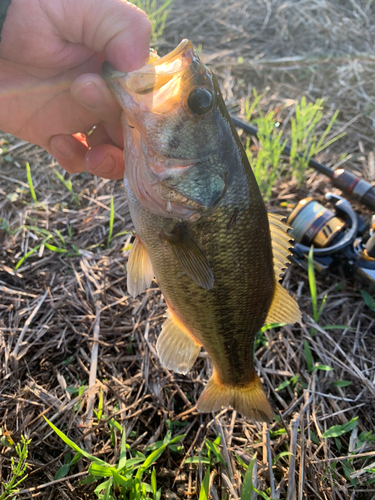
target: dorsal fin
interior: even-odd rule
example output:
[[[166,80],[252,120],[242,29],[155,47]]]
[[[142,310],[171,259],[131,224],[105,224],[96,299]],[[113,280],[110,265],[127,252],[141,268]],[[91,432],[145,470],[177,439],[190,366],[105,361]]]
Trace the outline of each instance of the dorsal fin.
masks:
[[[278,282],[284,270],[288,266],[289,262],[288,256],[292,254],[290,250],[292,246],[291,243],[292,239],[288,232],[290,227],[281,220],[285,217],[276,214],[268,213],[268,217],[271,234],[274,265],[275,281]]]
[[[292,239],[288,234],[289,226],[282,222],[283,216],[268,213],[272,243],[272,249],[274,262],[275,284],[275,289],[273,299],[266,320],[265,324],[276,323],[292,323],[301,322],[301,313],[296,302],[282,286],[278,282],[289,262],[288,256],[291,255]]]

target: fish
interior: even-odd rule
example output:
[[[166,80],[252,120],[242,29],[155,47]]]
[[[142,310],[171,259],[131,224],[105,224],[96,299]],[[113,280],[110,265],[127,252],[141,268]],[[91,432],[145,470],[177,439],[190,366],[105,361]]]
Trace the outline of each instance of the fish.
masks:
[[[290,256],[291,238],[281,216],[268,213],[243,146],[226,108],[216,77],[203,63],[189,40],[183,40],[174,50],[160,59],[154,52],[146,65],[135,71],[124,73],[115,70],[105,61],[102,74],[122,109],[122,123],[124,134],[125,184],[130,212],[137,234],[128,259],[127,272],[128,291],[134,298],[148,288],[154,278],[164,296],[167,306],[166,318],[157,341],[156,348],[161,364],[169,370],[184,374],[190,371],[203,345],[212,363],[212,375],[197,402],[197,410],[204,413],[217,411],[230,406],[253,421],[271,422],[273,413],[254,366],[254,338],[264,324],[301,322],[299,306],[279,282]]]

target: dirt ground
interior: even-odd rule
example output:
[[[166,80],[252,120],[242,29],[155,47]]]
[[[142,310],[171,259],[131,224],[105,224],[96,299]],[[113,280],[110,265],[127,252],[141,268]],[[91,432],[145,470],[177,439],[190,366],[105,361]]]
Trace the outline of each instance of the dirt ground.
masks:
[[[16,498],[65,499],[95,499],[92,485],[81,485],[89,464],[82,459],[62,481],[53,479],[68,450],[43,420],[43,414],[74,441],[112,464],[118,457],[119,435],[113,448],[107,421],[112,417],[125,427],[131,449],[142,449],[163,438],[168,430],[185,435],[182,452],[167,451],[157,463],[157,478],[164,499],[197,498],[204,471],[203,465],[183,464],[188,456],[205,456],[205,439],[212,441],[221,436],[220,448],[226,464],[212,463],[210,497],[240,499],[243,468],[257,452],[256,488],[274,499],[375,500],[375,442],[368,433],[375,432],[375,315],[364,303],[360,290],[375,294],[369,285],[346,279],[341,273],[317,275],[318,298],[328,297],[318,325],[314,323],[307,273],[295,265],[290,266],[282,283],[298,301],[303,314],[303,324],[265,331],[256,344],[257,369],[277,417],[270,426],[254,424],[227,408],[215,416],[198,414],[194,405],[209,377],[212,367],[204,351],[186,377],[161,368],[154,348],[165,310],[164,300],[156,285],[135,300],[126,293],[126,265],[133,231],[122,184],[79,174],[72,176],[73,198],[53,171],[64,172],[45,151],[2,132],[0,146],[9,148],[0,158],[0,427],[18,443],[22,434],[30,437],[28,476]],[[335,110],[340,111],[334,132],[346,131],[346,135],[316,158],[333,168],[341,164],[375,184],[375,6],[371,0],[267,0],[189,1],[175,0],[158,48],[162,55],[188,37],[201,51],[201,56],[218,76],[230,112],[243,115],[245,99],[255,87],[259,93],[269,89],[261,102],[263,111],[274,110],[282,126],[288,130],[295,101],[303,96],[312,101],[323,96],[327,123]],[[269,202],[269,210],[287,215],[290,210],[279,203],[296,204],[302,197],[315,196],[323,202],[325,193],[333,189],[325,177],[309,171],[304,188],[298,189],[294,180],[280,179]],[[7,481],[14,449],[0,446],[0,477]],[[358,426],[338,437],[322,438],[324,432],[358,417]],[[45,230],[64,242],[67,254],[48,250]],[[304,341],[308,344],[314,361],[334,370],[308,370]],[[29,160],[38,204],[32,203],[24,165]],[[113,234],[129,232],[113,238],[108,248],[111,196],[115,207]],[[354,201],[353,206],[369,224],[372,213]],[[94,413],[100,392],[103,396],[103,415],[99,422]],[[36,246],[37,250],[13,272],[15,265]],[[352,384],[340,387],[333,384],[341,379]],[[275,390],[294,376],[295,382]]]

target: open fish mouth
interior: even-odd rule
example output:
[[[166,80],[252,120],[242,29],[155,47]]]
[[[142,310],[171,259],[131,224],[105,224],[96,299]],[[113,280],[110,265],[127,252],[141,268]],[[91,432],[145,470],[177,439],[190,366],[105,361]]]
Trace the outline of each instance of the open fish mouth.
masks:
[[[122,120],[124,133],[125,181],[127,188],[131,190],[137,200],[151,212],[169,218],[189,219],[212,211],[216,205],[214,201],[224,193],[225,185],[218,196],[220,188],[207,186],[210,193],[202,196],[186,186],[193,186],[192,179],[205,174],[205,169],[200,169],[201,164],[209,164],[211,152],[210,147],[195,149],[195,139],[190,131],[190,139],[186,138],[185,131],[189,131],[190,123],[202,123],[205,116],[199,109],[201,95],[197,95],[196,114],[191,108],[190,96],[197,90],[205,97],[209,96],[208,113],[214,108],[214,96],[211,72],[202,64],[190,41],[184,40],[172,51],[160,59],[155,53],[151,53],[148,64],[137,70],[127,73],[116,71],[107,63],[103,63],[103,75],[123,111]],[[180,146],[186,142],[189,147]]]
[[[135,104],[139,106],[139,110],[146,111],[168,112],[180,100],[183,93],[182,82],[181,76],[185,70],[196,56],[192,43],[187,40],[183,40],[173,51],[161,58],[151,52],[149,63],[138,70],[128,73],[119,72],[114,69],[105,61],[102,66],[103,76],[116,96],[118,101],[124,107],[128,107],[135,113]]]

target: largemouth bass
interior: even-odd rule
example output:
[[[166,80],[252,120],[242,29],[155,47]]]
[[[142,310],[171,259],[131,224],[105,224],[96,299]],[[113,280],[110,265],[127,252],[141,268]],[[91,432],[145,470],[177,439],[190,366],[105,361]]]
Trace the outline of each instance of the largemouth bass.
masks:
[[[168,306],[168,313],[156,346],[162,366],[180,373],[188,373],[203,345],[213,363],[213,373],[197,404],[197,409],[202,412],[216,411],[228,405],[255,421],[271,421],[272,411],[254,367],[254,337],[265,323],[285,322],[292,323],[300,321],[299,307],[278,281],[290,253],[290,238],[280,216],[268,214],[243,147],[226,109],[216,78],[200,60],[190,41],[184,40],[174,51],[162,58],[153,55],[149,63],[137,71],[122,74],[104,63],[102,73],[123,110],[122,119],[124,133],[125,183],[131,215],[137,234],[128,262],[127,277],[129,294],[136,296],[147,288],[155,276]]]

